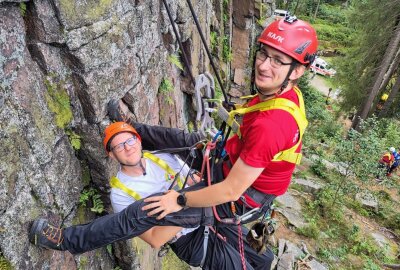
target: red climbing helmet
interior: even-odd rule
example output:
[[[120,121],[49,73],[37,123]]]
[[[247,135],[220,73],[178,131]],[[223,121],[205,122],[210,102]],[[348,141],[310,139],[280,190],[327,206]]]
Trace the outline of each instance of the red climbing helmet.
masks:
[[[134,135],[141,141],[141,137],[138,133],[132,126],[125,122],[115,122],[106,127],[104,131],[104,137],[103,144],[106,151],[109,152],[110,144],[111,141],[114,136],[120,133],[124,132],[128,132],[133,134]]]
[[[258,41],[284,53],[290,56],[302,64],[308,66],[312,63],[315,57],[318,45],[318,42],[316,32],[312,26],[305,22],[296,18],[295,16],[288,16],[285,18],[271,23],[263,32],[259,38]]]

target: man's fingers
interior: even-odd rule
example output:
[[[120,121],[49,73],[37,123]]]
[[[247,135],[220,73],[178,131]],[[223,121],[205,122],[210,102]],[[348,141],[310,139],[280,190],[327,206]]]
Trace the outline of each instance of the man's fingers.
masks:
[[[163,218],[167,215],[166,211],[164,211],[155,219],[159,220]]]
[[[152,196],[154,197],[149,197],[145,199],[144,198],[144,202],[151,202],[160,201],[162,197],[160,196]]]
[[[160,205],[160,203],[158,202],[152,202],[154,203],[150,203],[142,207],[143,212],[144,211],[159,207]]]
[[[164,210],[161,209],[161,207],[157,207],[159,208],[156,208],[146,214],[149,216],[152,216]]]

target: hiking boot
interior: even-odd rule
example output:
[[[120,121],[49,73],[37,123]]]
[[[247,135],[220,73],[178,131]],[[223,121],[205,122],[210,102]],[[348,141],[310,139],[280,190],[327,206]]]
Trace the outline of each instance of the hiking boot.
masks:
[[[48,220],[43,218],[39,219],[36,219],[33,223],[29,233],[29,241],[33,244],[47,249],[60,250],[66,250],[61,246],[63,239],[63,230],[48,223]]]
[[[128,122],[131,118],[133,121],[133,113],[129,110],[128,106],[121,100],[113,99],[111,100],[110,100],[107,107],[109,118],[113,121],[117,121]]]

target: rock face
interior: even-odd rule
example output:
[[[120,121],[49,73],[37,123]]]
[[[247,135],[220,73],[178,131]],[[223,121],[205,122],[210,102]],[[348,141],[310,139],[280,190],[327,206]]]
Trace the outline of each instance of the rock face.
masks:
[[[38,217],[46,217],[56,224],[67,225],[86,222],[96,217],[94,213],[79,206],[79,199],[86,186],[94,187],[102,197],[106,211],[108,199],[108,178],[117,171],[117,166],[108,159],[102,149],[102,131],[109,121],[106,111],[106,105],[111,98],[123,98],[133,112],[137,120],[144,123],[185,128],[190,119],[192,87],[186,71],[181,71],[167,58],[180,52],[162,1],[122,0],[83,1],[79,0],[0,0],[0,151],[3,155],[0,162],[0,258],[6,260],[16,269],[112,269],[118,265],[127,265],[128,269],[140,269],[140,259],[126,253],[119,245],[115,245],[113,250],[104,248],[77,256],[68,253],[41,250],[28,243],[27,234],[31,221]],[[208,71],[209,64],[185,0],[167,0],[195,75]],[[237,33],[239,39],[247,39],[245,43],[234,39],[233,54],[244,59],[250,55],[250,45],[254,39],[255,26],[251,23],[257,4],[240,5],[242,1],[233,1],[231,5],[235,18],[227,34]],[[205,36],[209,37],[211,28],[222,24],[222,1],[198,0],[194,6]],[[243,87],[247,71],[237,58],[233,66],[237,84]],[[169,80],[174,87],[167,92],[158,91],[162,80]],[[161,266],[159,260],[154,258],[154,265],[148,268],[157,269]],[[267,12],[274,5],[273,1],[262,1],[268,7]]]

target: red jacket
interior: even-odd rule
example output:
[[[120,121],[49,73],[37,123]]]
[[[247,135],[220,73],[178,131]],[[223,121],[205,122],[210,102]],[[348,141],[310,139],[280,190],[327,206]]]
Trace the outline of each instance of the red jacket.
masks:
[[[394,161],[394,155],[391,153],[385,153],[381,158],[379,161],[381,164],[386,164],[384,165],[390,166]]]

